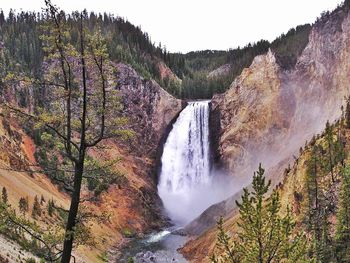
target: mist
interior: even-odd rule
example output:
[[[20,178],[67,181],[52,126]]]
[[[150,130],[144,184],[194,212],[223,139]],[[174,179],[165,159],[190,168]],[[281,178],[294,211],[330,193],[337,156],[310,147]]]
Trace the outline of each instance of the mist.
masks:
[[[233,178],[225,175],[217,171],[211,171],[210,180],[207,184],[198,185],[197,187],[193,187],[190,191],[167,192],[160,190],[160,195],[165,205],[165,212],[172,220],[176,226],[184,226],[196,218],[206,209],[212,205],[229,197],[234,190],[239,190],[234,188]]]
[[[232,191],[232,178],[226,176],[218,171],[211,169],[210,158],[209,125],[209,101],[200,101],[196,102],[190,102],[186,108],[181,112],[177,120],[174,124],[165,144],[162,157],[162,164],[158,188],[158,192],[163,202],[165,212],[177,226],[183,226],[191,221],[202,213],[207,207],[228,197]]]

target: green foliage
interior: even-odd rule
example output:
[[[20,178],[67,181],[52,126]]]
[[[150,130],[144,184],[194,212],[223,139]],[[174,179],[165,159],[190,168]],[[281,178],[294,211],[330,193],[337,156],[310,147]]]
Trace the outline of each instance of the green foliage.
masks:
[[[108,254],[105,250],[104,252],[102,252],[97,256],[99,260],[101,260],[103,262],[108,262]]]
[[[56,218],[56,224],[52,225],[48,225],[44,228],[42,228],[34,221],[22,216],[17,216],[15,210],[8,205],[0,201],[0,234],[4,235],[19,244],[22,249],[29,251],[41,258],[45,258],[39,262],[57,262],[53,259],[58,259],[61,252],[61,247],[64,237],[64,228],[63,230],[64,222],[60,218]],[[108,217],[104,214],[100,215],[91,213],[84,211],[87,208],[82,207],[78,218],[79,222],[76,227],[76,245],[94,245],[94,241],[90,227],[90,220],[93,219],[97,222],[103,222]],[[37,197],[33,204],[41,205]],[[49,200],[49,204],[51,203],[54,208],[54,200]],[[27,202],[26,198],[22,199],[26,202]],[[63,209],[58,209],[58,211],[63,211]]]
[[[36,260],[33,258],[29,258],[25,260],[25,263],[36,263]]]
[[[168,52],[160,43],[156,46],[151,40],[147,33],[142,32],[140,28],[134,26],[129,22],[122,18],[106,14],[97,14],[92,12],[84,16],[84,22],[92,35],[99,33],[105,40],[104,50],[112,61],[126,63],[130,65],[142,76],[146,79],[156,79],[169,92],[177,97],[194,99],[203,98],[210,98],[213,94],[224,92],[230,84],[244,69],[250,65],[256,55],[265,54],[270,47],[276,54],[278,63],[285,69],[289,69],[294,66],[297,58],[308,42],[308,36],[311,26],[305,25],[292,29],[279,37],[271,43],[264,40],[259,41],[241,48],[231,49],[227,51],[204,50],[185,54]],[[51,51],[44,46],[49,39],[41,35],[46,31],[46,17],[41,14],[26,12],[15,14],[12,10],[6,18],[4,18],[0,27],[0,47],[0,79],[10,74],[14,76],[20,75],[37,77],[43,74],[43,65],[45,53]],[[63,12],[65,26],[71,28],[66,34],[65,44],[70,44],[74,49],[79,49],[79,23],[76,18],[75,14],[67,14]],[[161,79],[158,64],[163,61],[183,82],[179,82],[171,80]],[[231,64],[231,70],[227,74],[211,79],[207,78],[208,73],[225,64]],[[35,92],[38,105],[45,104],[43,97],[46,92],[46,87],[38,86]],[[24,106],[28,105],[24,91],[19,89],[20,104]]]
[[[335,241],[336,253],[337,262],[345,263],[346,262],[350,262],[350,166],[347,165],[343,170],[342,175],[342,183],[340,192],[340,196],[339,207],[337,213],[337,217]]]
[[[107,191],[110,185],[123,182],[124,176],[115,168],[115,164],[120,160],[114,160],[105,162],[101,162],[90,158],[87,158],[85,165],[85,169],[84,176],[86,178],[88,189],[93,192],[95,197],[99,197],[101,193]]]
[[[345,120],[347,128],[350,128],[350,97],[347,97],[346,100],[345,115]]]
[[[171,67],[180,73],[184,60],[170,55],[161,45],[157,46],[152,43],[148,34],[141,31],[140,27],[136,27],[122,17],[115,17],[106,13],[102,14],[92,12],[84,17],[84,23],[92,34],[99,32],[106,40],[105,51],[113,61],[126,63],[130,65],[146,79],[153,78],[159,80],[159,73],[156,66],[159,61],[163,59],[167,61]],[[45,24],[47,20],[43,14],[28,12],[23,12],[16,14],[11,10],[8,17],[4,19],[0,28],[0,78],[6,77],[7,73],[22,72],[37,77],[43,74],[42,69],[45,53],[51,51],[44,46],[48,38],[41,36],[46,30]],[[76,14],[65,14],[63,10],[62,13],[65,18],[64,24],[70,28],[65,44],[70,44],[77,49],[79,48],[79,23],[76,18]],[[43,92],[37,92],[38,99]]]
[[[6,204],[8,203],[8,195],[6,187],[3,187],[2,190],[2,202]]]
[[[308,40],[311,29],[311,25],[305,24],[289,30],[286,34],[283,34],[271,43],[271,49],[275,52],[277,61],[283,69],[291,69],[296,65],[297,59],[308,43]]]
[[[24,198],[25,197],[21,197],[19,201],[19,209],[23,216],[29,211],[29,206],[28,197]]]
[[[278,193],[274,190],[269,198],[267,194],[271,183],[265,181],[264,170],[260,165],[258,170],[253,177],[252,190],[244,189],[244,193],[242,197],[242,201],[237,203],[239,210],[239,217],[237,234],[237,238],[233,239],[224,231],[222,218],[218,223],[218,232],[217,249],[220,254],[211,256],[211,261],[216,263],[223,262],[231,262],[235,263],[256,262],[262,263],[269,262],[305,262],[306,258],[306,248],[305,237],[302,235],[295,234],[295,223],[289,210],[282,216],[280,212],[281,207]]]
[[[309,202],[308,207],[308,229],[311,234],[312,238],[310,250],[311,257],[315,258],[316,262],[330,262],[328,257],[332,257],[330,242],[330,234],[328,224],[328,219],[330,212],[328,209],[328,202],[323,187],[320,182],[325,175],[325,171],[324,160],[329,160],[324,158],[323,153],[323,149],[321,145],[315,144],[312,148],[310,159],[307,163],[307,180],[308,198]]]
[[[37,196],[35,196],[32,210],[32,217],[35,218],[40,217],[42,212],[41,206]]]
[[[55,226],[49,226],[44,230],[39,227],[35,222],[33,222],[26,218],[17,216],[15,210],[8,205],[0,201],[0,233],[4,235],[12,240],[16,241],[24,250],[30,251],[36,255],[40,257],[44,257],[47,261],[52,262],[55,257],[53,253],[57,253],[56,246],[61,242],[63,237],[60,233],[60,229],[59,225]]]
[[[308,43],[308,38],[311,28],[310,24],[306,24],[289,30],[287,34],[283,34],[271,43],[265,40],[261,40],[253,44],[250,43],[242,48],[240,47],[226,51],[215,51],[211,50],[192,52],[184,55],[178,54],[172,55],[179,57],[183,56],[185,58],[184,69],[182,73],[183,84],[181,98],[211,98],[214,93],[221,93],[227,90],[234,79],[241,74],[242,70],[250,66],[254,58],[258,55],[265,54],[269,48],[275,53],[277,62],[282,68],[287,70],[294,67],[298,57]],[[208,74],[213,70],[225,64],[231,65],[228,72],[213,78],[208,78]]]
[[[48,202],[47,208],[48,212],[48,214],[51,218],[53,216],[54,210],[54,200],[52,199],[51,198]]]
[[[131,229],[126,227],[122,229],[122,233],[124,237],[128,238],[132,238],[135,237],[135,232]]]
[[[335,183],[339,182],[337,174],[346,175],[345,160],[347,156],[342,129],[343,125],[343,121],[339,121],[333,125],[327,122],[325,132],[317,140],[315,136],[311,141],[309,156],[306,162],[306,185],[308,193],[307,228],[310,234],[311,238],[310,256],[317,262],[342,262],[343,254],[337,250],[341,251],[340,243],[332,236],[331,218],[335,213],[335,208],[334,197],[329,189],[333,187]],[[340,216],[342,210],[339,207],[338,212]]]
[[[240,259],[237,252],[236,251],[234,246],[235,246],[234,242],[229,234],[225,231],[224,226],[224,220],[221,216],[217,223],[218,234],[217,235],[217,246],[219,249],[221,254],[218,256],[214,254],[210,258],[213,263],[225,262],[229,262],[236,263],[240,262]]]

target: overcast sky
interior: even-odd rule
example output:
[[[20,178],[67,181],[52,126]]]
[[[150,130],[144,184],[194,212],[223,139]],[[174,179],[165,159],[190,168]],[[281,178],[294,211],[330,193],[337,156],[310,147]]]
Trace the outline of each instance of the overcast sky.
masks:
[[[140,25],[143,30],[149,33],[152,41],[166,46],[169,51],[176,52],[186,52],[195,50],[214,49],[227,49],[245,45],[250,42],[254,42],[263,39],[272,40],[289,29],[298,25],[315,21],[322,11],[334,9],[343,0],[218,0],[212,1],[204,0],[76,0],[53,0],[54,4],[67,11],[87,9],[89,11],[101,12],[105,11],[126,18],[135,25]],[[40,11],[44,4],[44,0],[0,0],[0,6],[7,14],[11,7],[17,11],[23,10]]]

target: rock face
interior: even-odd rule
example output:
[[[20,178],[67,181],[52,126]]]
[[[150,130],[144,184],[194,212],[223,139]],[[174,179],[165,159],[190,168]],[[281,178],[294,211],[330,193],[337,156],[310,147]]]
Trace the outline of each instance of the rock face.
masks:
[[[210,72],[207,77],[210,78],[214,78],[219,77],[225,75],[227,75],[230,71],[232,66],[230,65],[232,64],[225,64],[216,69]]]
[[[141,155],[155,156],[159,144],[163,135],[166,131],[168,126],[179,113],[182,109],[183,105],[181,100],[175,98],[159,86],[158,83],[153,80],[145,80],[137,74],[137,72],[129,66],[124,64],[117,64],[117,74],[118,84],[116,88],[120,91],[124,108],[123,112],[129,120],[129,126],[135,133],[137,138],[131,142],[132,149]]]
[[[159,75],[160,79],[163,81],[171,81],[180,82],[182,81],[163,61],[159,61],[157,64]]]
[[[162,146],[163,138],[182,109],[183,105],[182,101],[175,98],[162,89],[155,81],[143,79],[134,69],[127,65],[123,64],[117,64],[117,84],[115,88],[119,90],[124,109],[123,113],[128,120],[128,128],[134,132],[134,136],[127,142],[115,139],[105,142],[109,150],[96,151],[94,157],[108,160],[118,156],[122,156],[121,166],[121,170],[126,172],[126,176],[128,181],[126,186],[118,187],[111,187],[105,196],[102,205],[103,210],[110,212],[112,206],[112,226],[118,226],[116,230],[124,236],[123,232],[129,232],[135,235],[153,229],[158,229],[166,223],[166,219],[162,216],[162,204],[157,192],[156,168],[157,164],[157,153],[162,151]],[[119,246],[118,239],[113,245]]]
[[[291,70],[283,70],[276,61],[274,54],[270,50],[266,55],[257,56],[250,67],[244,70],[240,76],[232,83],[230,88],[226,93],[214,96],[212,103],[212,112],[211,121],[213,129],[212,133],[213,145],[215,149],[214,159],[232,176],[234,181],[242,186],[249,184],[254,171],[260,161],[266,169],[266,175],[270,177],[276,185],[283,176],[283,170],[290,162],[307,140],[324,129],[327,120],[332,122],[339,118],[341,113],[341,106],[344,102],[344,97],[350,95],[350,24],[349,3],[346,4],[315,23],[310,34],[308,44],[298,59],[296,66]],[[216,205],[222,208],[219,213],[214,205],[192,224],[194,232],[213,226],[215,221],[215,217],[207,218],[214,211],[218,214],[225,214],[231,219],[234,215],[234,197]],[[204,258],[196,251],[204,251],[204,245],[211,248],[216,239],[211,229],[195,240],[187,244],[183,250],[188,258],[196,262],[204,262]],[[200,224],[205,221],[206,227]]]
[[[162,222],[161,205],[161,201],[157,193],[157,164],[158,153],[162,151],[163,138],[182,109],[183,105],[182,101],[173,97],[163,89],[153,80],[145,80],[130,66],[123,64],[116,64],[118,82],[116,87],[120,92],[121,99],[124,107],[123,113],[128,119],[128,128],[134,132],[134,136],[127,142],[115,140],[111,144],[120,149],[125,149],[120,153],[124,156],[127,156],[126,160],[132,167],[132,178],[130,188],[136,187],[137,193],[136,197],[132,192],[120,194],[128,196],[128,200],[132,205],[135,213],[142,213],[144,222],[143,228],[159,226]],[[107,152],[101,152],[100,155],[105,156]],[[139,232],[142,228],[136,228]],[[132,221],[132,217],[125,215],[129,217]]]
[[[279,68],[272,53],[268,51],[268,54],[256,57],[253,62],[250,68],[243,70],[242,74],[233,82],[230,89],[224,94],[219,96],[215,96],[212,101],[212,112],[219,111],[220,119],[220,132],[218,146],[218,152],[220,160],[228,171],[234,172],[236,168],[240,168],[240,174],[244,175],[241,168],[247,169],[258,151],[263,151],[266,145],[270,146],[275,139],[276,134],[283,132],[288,128],[287,118],[289,117],[285,110],[281,111],[279,106],[280,102],[280,91],[281,85]]]
[[[257,56],[250,67],[244,70],[240,76],[232,83],[230,89],[224,94],[215,96],[212,102],[212,110],[220,115],[220,133],[217,144],[217,152],[225,168],[235,176],[245,175],[245,171],[251,172],[261,162],[267,167],[272,167],[295,152],[313,135],[321,131],[327,120],[333,121],[340,116],[340,108],[350,90],[348,83],[350,76],[350,65],[349,61],[350,51],[350,19],[347,7],[342,7],[331,14],[326,21],[318,21],[313,27],[308,44],[299,58],[295,68],[290,71],[283,71],[276,62],[274,54],[270,51],[265,55]]]
[[[115,88],[120,91],[120,97],[124,106],[124,114],[129,120],[128,128],[136,134],[129,142],[122,141],[117,138],[102,141],[99,147],[92,148],[88,153],[93,159],[106,161],[121,158],[116,168],[126,179],[122,183],[111,185],[107,192],[102,193],[99,200],[95,202],[86,202],[93,213],[98,214],[105,212],[110,215],[109,223],[94,224],[92,230],[96,238],[105,240],[96,250],[86,249],[79,250],[78,254],[85,257],[81,262],[96,262],[96,256],[102,251],[106,251],[112,246],[119,246],[124,237],[145,233],[150,230],[159,228],[166,223],[161,212],[161,201],[157,193],[156,180],[156,153],[161,145],[163,137],[182,108],[182,101],[173,97],[161,88],[155,81],[142,79],[129,65],[117,64],[118,83]],[[35,195],[44,195],[46,200],[54,199],[56,203],[67,208],[69,203],[68,195],[59,191],[58,187],[51,182],[44,174],[11,171],[13,169],[24,170],[36,163],[35,156],[35,143],[23,130],[23,123],[18,122],[16,118],[4,115],[4,111],[0,111],[0,149],[4,150],[0,155],[0,168],[5,168],[10,170],[0,170],[0,185],[9,189],[9,201],[13,207],[18,207],[18,199],[23,196],[29,196],[31,203]],[[0,94],[0,104],[3,100],[14,102],[20,106],[29,108],[29,103],[20,104],[19,99],[15,96],[20,87],[11,86],[8,92]],[[84,186],[82,196],[87,195],[87,190]],[[23,94],[24,99],[31,95]]]

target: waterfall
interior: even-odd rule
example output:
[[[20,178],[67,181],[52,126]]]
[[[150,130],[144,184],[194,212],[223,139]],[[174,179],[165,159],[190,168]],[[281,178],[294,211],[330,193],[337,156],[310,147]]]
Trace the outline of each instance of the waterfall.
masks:
[[[158,187],[158,192],[163,202],[165,208],[170,218],[175,222],[181,225],[189,222],[197,216],[212,203],[212,198],[206,195],[211,184],[210,165],[209,138],[209,101],[198,101],[194,102],[189,102],[186,108],[180,114],[177,120],[174,124],[164,146],[163,154],[161,160],[162,165]]]

